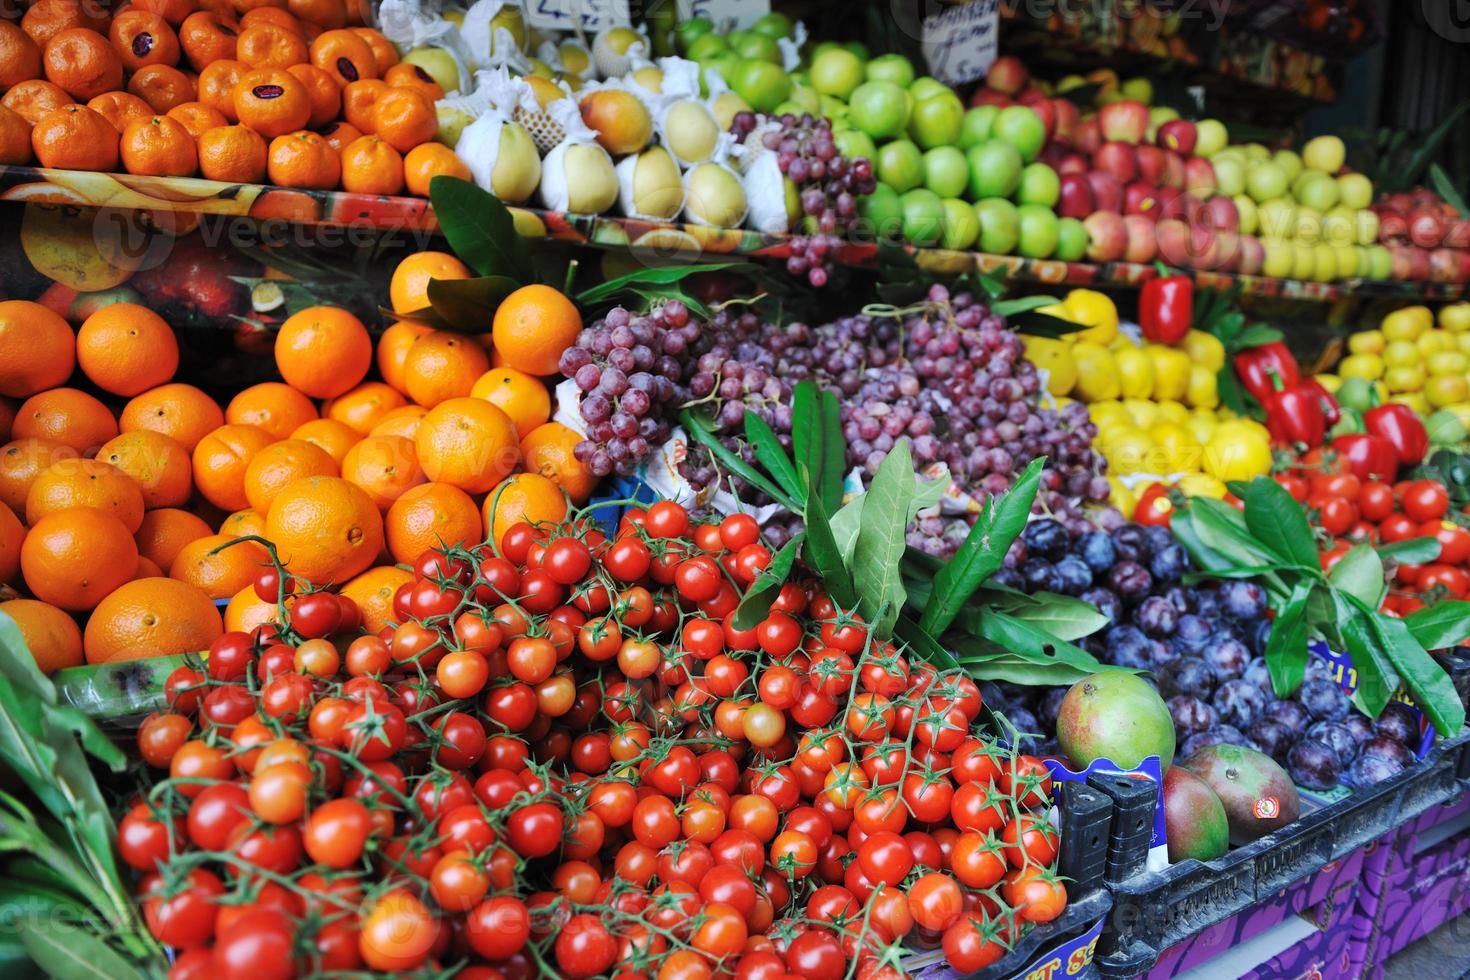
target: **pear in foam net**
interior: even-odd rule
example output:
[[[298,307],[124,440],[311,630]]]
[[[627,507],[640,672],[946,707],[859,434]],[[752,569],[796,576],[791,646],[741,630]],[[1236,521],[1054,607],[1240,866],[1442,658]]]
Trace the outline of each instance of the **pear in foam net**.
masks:
[[[600,214],[610,209],[618,200],[619,184],[612,160],[608,153],[596,140],[596,134],[582,122],[577,105],[570,100],[562,100],[552,104],[548,110],[568,135],[543,159],[540,198],[544,206],[550,210],[586,214]]]
[[[676,217],[684,206],[685,192],[679,167],[669,152],[662,147],[654,145],[637,154],[626,157],[618,163],[616,169],[619,181],[619,202],[622,213],[628,216],[656,220],[670,220]]]

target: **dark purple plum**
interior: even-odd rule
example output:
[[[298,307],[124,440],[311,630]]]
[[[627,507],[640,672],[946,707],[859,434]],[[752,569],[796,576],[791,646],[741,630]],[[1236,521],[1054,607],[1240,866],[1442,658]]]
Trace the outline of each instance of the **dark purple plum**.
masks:
[[[1391,778],[1404,770],[1406,766],[1397,760],[1386,756],[1365,754],[1360,756],[1349,768],[1346,774],[1346,780],[1350,785],[1361,788],[1371,786]]]
[[[1293,781],[1303,787],[1320,791],[1335,788],[1340,782],[1342,765],[1336,752],[1324,742],[1309,738],[1296,742],[1289,750],[1287,756],[1287,769]]]
[[[1271,717],[1263,715],[1255,720],[1246,731],[1246,735],[1260,750],[1279,762],[1284,759],[1287,751],[1300,735],[1286,725]]]
[[[1222,612],[1226,615],[1242,621],[1251,621],[1263,616],[1266,609],[1266,594],[1260,586],[1252,582],[1235,580],[1223,582],[1217,594]]]
[[[1029,709],[1017,706],[1009,709],[1004,712],[1006,718],[1022,736],[1022,743],[1028,742],[1027,736],[1036,736],[1043,730],[1036,715]]]
[[[1135,624],[1152,638],[1166,638],[1174,632],[1178,620],[1179,612],[1169,600],[1162,596],[1151,596],[1143,601],[1134,612],[1132,617]]]
[[[1112,539],[1106,532],[1094,531],[1081,535],[1076,544],[1076,552],[1095,574],[1103,574],[1117,561],[1117,553]]]
[[[1265,660],[1258,657],[1251,660],[1242,675],[1245,679],[1255,684],[1268,694],[1273,693],[1273,687],[1269,669]]]
[[[1161,594],[1175,607],[1177,612],[1185,612],[1190,610],[1189,590],[1182,586],[1172,585]]]
[[[1018,568],[1026,592],[1044,591],[1057,592],[1061,587],[1061,580],[1053,563],[1042,557],[1029,557]]]
[[[1150,662],[1155,670],[1172,661],[1178,659],[1179,654],[1166,643],[1157,639],[1149,641],[1150,647]]]
[[[1188,655],[1198,655],[1202,653],[1213,637],[1214,631],[1209,622],[1199,614],[1186,614],[1179,617],[1171,640],[1181,653]]]
[[[1060,582],[1060,590],[1067,595],[1079,596],[1092,587],[1093,573],[1082,559],[1074,555],[1066,555],[1054,564],[1055,570]]]
[[[982,680],[978,684],[982,698],[983,704],[997,710],[1003,709],[1007,703],[1006,696],[1002,688],[992,681]]]
[[[1019,573],[1012,567],[1006,566],[996,571],[987,582],[999,587],[1009,588],[1024,592],[1024,583]]]
[[[1116,560],[1137,561],[1147,561],[1151,554],[1146,528],[1136,524],[1127,524],[1112,532],[1112,542],[1116,555]]]
[[[1213,622],[1221,616],[1221,612],[1217,592],[1212,589],[1198,589],[1195,607],[1192,611],[1201,617]]]
[[[1221,637],[1217,634],[1215,641],[1207,644],[1203,652],[1203,657],[1215,670],[1221,678],[1241,678],[1251,659],[1250,652],[1243,643],[1232,637]]]
[[[1102,587],[1094,587],[1083,592],[1079,597],[1082,601],[1087,602],[1096,608],[1114,624],[1122,622],[1124,613],[1124,607],[1118,596],[1109,589]]]
[[[1147,669],[1151,668],[1150,657],[1150,641],[1139,628],[1130,624],[1109,627],[1105,635],[1105,655],[1108,661],[1115,665],[1135,669]]]
[[[1067,692],[1068,688],[1059,686],[1048,689],[1042,698],[1038,710],[1038,719],[1053,729],[1061,703]]]
[[[1360,746],[1374,736],[1373,722],[1358,712],[1353,712],[1346,718],[1342,722],[1349,730],[1353,737],[1356,745]]]
[[[1218,725],[1210,729],[1191,735],[1185,742],[1181,750],[1181,755],[1187,758],[1205,747],[1222,744],[1250,748],[1250,740],[1241,732],[1232,725]]]
[[[1407,706],[1397,702],[1391,702],[1386,706],[1381,714],[1373,723],[1373,730],[1376,735],[1392,738],[1411,748],[1418,745],[1420,738],[1420,730],[1418,718]]]
[[[1340,720],[1346,717],[1352,709],[1351,702],[1345,692],[1333,681],[1322,679],[1311,679],[1303,682],[1295,697],[1316,719]]]
[[[1022,533],[1022,540],[1025,544],[1029,554],[1046,558],[1055,561],[1067,552],[1071,539],[1067,529],[1058,521],[1051,519],[1044,519],[1028,523]]]
[[[1167,703],[1177,731],[1184,736],[1207,730],[1217,724],[1217,716],[1215,710],[1208,704],[1194,697],[1180,695],[1170,698]]]
[[[1125,560],[1114,565],[1107,575],[1107,585],[1126,602],[1130,604],[1136,604],[1149,596],[1153,585],[1152,576],[1143,565],[1135,561]]]
[[[1217,679],[1212,668],[1201,659],[1190,657],[1180,657],[1161,668],[1158,673],[1158,681],[1161,694],[1167,697],[1182,695],[1196,697],[1208,701],[1217,683]]]
[[[1177,582],[1189,568],[1189,557],[1181,546],[1171,543],[1164,547],[1156,550],[1149,563],[1148,568],[1155,581],[1161,585]]]
[[[1303,735],[1312,720],[1310,713],[1298,702],[1291,700],[1277,700],[1268,704],[1264,711],[1263,716],[1279,722],[1286,726],[1297,736]]]
[[[1155,525],[1145,525],[1144,530],[1150,554],[1156,554],[1161,550],[1175,545],[1175,540],[1171,531],[1166,527]]]
[[[1243,625],[1247,644],[1256,655],[1263,655],[1268,643],[1271,629],[1271,623],[1268,619],[1262,618]]]
[[[1306,732],[1307,738],[1320,741],[1332,748],[1343,766],[1347,765],[1358,755],[1358,744],[1353,738],[1351,731],[1342,722],[1328,721],[1321,721],[1312,725]]]
[[[1415,756],[1408,748],[1398,741],[1382,736],[1375,736],[1363,744],[1359,753],[1363,756],[1382,756],[1396,761],[1405,768],[1415,763]]]
[[[1221,720],[1242,729],[1247,728],[1262,712],[1268,701],[1267,696],[1257,687],[1242,679],[1237,678],[1223,681],[1215,691],[1213,704]]]

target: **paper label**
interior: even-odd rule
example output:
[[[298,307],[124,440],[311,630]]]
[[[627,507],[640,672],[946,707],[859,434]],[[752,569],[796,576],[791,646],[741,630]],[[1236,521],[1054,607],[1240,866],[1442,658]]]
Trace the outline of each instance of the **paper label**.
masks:
[[[951,85],[965,84],[983,77],[998,56],[999,0],[973,0],[924,18],[922,29],[922,49],[933,76]]]
[[[728,24],[737,29],[747,29],[759,19],[772,11],[769,0],[678,0],[677,7],[680,22],[699,17],[707,18],[720,30]]]
[[[632,27],[629,0],[525,0],[526,19],[533,28],[547,30],[571,30],[579,26],[584,31],[593,33],[615,27]]]

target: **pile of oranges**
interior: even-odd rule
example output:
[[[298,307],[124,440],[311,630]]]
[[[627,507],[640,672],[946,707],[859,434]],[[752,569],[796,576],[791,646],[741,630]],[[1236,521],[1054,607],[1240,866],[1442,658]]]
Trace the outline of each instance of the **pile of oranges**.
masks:
[[[33,160],[45,167],[168,177],[201,176],[220,181],[376,194],[426,193],[431,177],[443,173],[469,178],[469,170],[450,148],[434,141],[438,126],[435,103],[445,93],[426,71],[400,61],[395,46],[377,29],[348,25],[348,6],[339,0],[134,0],[110,15],[94,0],[36,0],[18,23],[0,19],[0,164],[25,165]]]
[[[346,310],[321,305],[298,311],[281,324],[273,351],[281,380],[254,384],[220,403],[197,387],[175,380],[181,348],[170,324],[142,305],[118,303],[100,308],[75,328],[49,307],[22,299],[0,302],[0,518],[0,592],[29,596],[0,602],[0,610],[14,618],[43,669],[202,650],[225,630],[247,630],[278,617],[278,608],[257,596],[255,581],[269,563],[266,548],[253,540],[219,548],[252,534],[270,542],[291,573],[354,599],[371,631],[392,622],[394,593],[414,575],[404,568],[430,547],[477,544],[520,521],[559,520],[591,495],[595,480],[572,456],[579,435],[555,421],[544,375],[582,328],[578,309],[556,289],[532,284],[510,294],[483,336],[449,333],[405,320],[390,325],[374,343],[365,325]],[[472,272],[451,254],[425,251],[405,258],[392,275],[391,299],[396,312],[423,308],[430,279],[468,278]]]

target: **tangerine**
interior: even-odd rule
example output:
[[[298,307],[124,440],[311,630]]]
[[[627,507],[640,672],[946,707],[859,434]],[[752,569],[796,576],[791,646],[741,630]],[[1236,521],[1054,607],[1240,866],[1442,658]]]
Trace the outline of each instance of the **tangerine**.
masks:
[[[151,106],[140,98],[124,91],[109,91],[88,101],[86,106],[102,115],[120,133],[133,121],[150,118],[154,114]]]
[[[306,62],[308,55],[307,45],[298,33],[276,24],[258,20],[243,27],[236,40],[235,59],[255,69],[283,69]]]
[[[69,378],[75,365],[75,338],[70,326],[62,316],[41,304],[26,300],[0,301],[0,395],[23,398],[62,384]]]
[[[178,105],[195,100],[210,101],[200,98],[195,81],[176,68],[165,65],[149,65],[134,73],[128,84],[128,91],[141,97],[153,107],[155,113],[163,114]]]
[[[414,90],[425,96],[432,103],[444,97],[446,93],[441,85],[427,72],[417,65],[406,63],[398,63],[389,68],[383,75],[383,80],[393,87],[402,87]]]
[[[0,165],[25,165],[30,162],[32,155],[31,133],[32,125],[21,115],[0,104]]]
[[[316,407],[306,395],[291,386],[277,382],[264,382],[243,389],[232,398],[225,411],[225,421],[232,424],[242,424],[256,426],[267,432],[276,440],[287,439],[297,427],[319,417]]]
[[[210,528],[199,516],[184,510],[173,508],[159,508],[145,512],[142,523],[133,536],[141,557],[151,561],[162,569],[167,569],[187,543],[211,535]]]
[[[489,368],[488,354],[471,338],[446,331],[434,331],[417,339],[410,348],[405,358],[403,379],[409,396],[418,404],[431,408],[449,399],[469,396],[476,382]]]
[[[403,159],[394,147],[377,136],[361,136],[343,149],[341,155],[341,180],[343,188],[349,192],[389,196],[398,194],[404,189]]]
[[[360,26],[347,28],[364,41],[373,53],[378,77],[382,76],[400,61],[397,49],[382,33],[372,28]]]
[[[574,503],[581,504],[589,500],[598,480],[575,456],[575,448],[582,436],[561,423],[548,422],[537,427],[522,439],[520,446],[523,466],[526,471],[539,474],[551,480],[568,493]]]
[[[234,102],[236,117],[241,124],[248,126],[268,138],[279,137],[302,129],[310,119],[312,104],[305,86],[297,77],[282,69],[265,68],[248,71],[241,75],[234,89]]]
[[[433,140],[437,132],[438,123],[433,101],[420,92],[411,88],[391,86],[376,99],[372,109],[373,131],[400,152],[405,153],[419,145]]]
[[[404,157],[405,185],[409,193],[421,196],[428,196],[431,182],[434,176],[443,175],[466,180],[471,180],[471,173],[467,164],[449,147],[437,142],[425,142],[411,149]]]
[[[387,383],[401,392],[405,391],[404,368],[408,352],[419,338],[434,331],[432,326],[408,320],[402,320],[390,325],[379,338],[376,359],[380,371]],[[428,305],[425,298],[420,309]],[[403,302],[412,302],[406,298]]]
[[[20,82],[7,89],[0,101],[0,105],[18,114],[33,126],[50,113],[71,103],[71,99],[60,87],[40,78]]]
[[[144,10],[159,14],[171,25],[176,26],[181,25],[199,5],[195,0],[134,0],[132,6]]]
[[[192,466],[189,451],[169,437],[156,432],[142,430],[122,433],[102,446],[96,458],[115,467],[133,479],[141,491],[145,509],[176,507],[186,502],[192,489]]]
[[[312,476],[336,476],[340,470],[336,461],[322,449],[302,440],[285,439],[264,448],[251,458],[246,468],[244,478],[244,490],[251,509],[259,513],[268,513],[271,502],[287,486],[297,480]]]
[[[288,9],[297,19],[323,31],[342,28],[346,22],[347,14],[343,0],[288,0]]]
[[[341,105],[341,91],[335,80],[326,72],[308,63],[297,63],[289,66],[287,70],[300,81],[306,89],[311,103],[311,112],[307,125],[312,128],[322,127],[334,120],[340,111]]]
[[[268,150],[267,171],[272,183],[285,187],[295,187],[325,190],[336,188],[341,176],[341,162],[339,157],[319,135],[306,130],[273,139]]]
[[[116,303],[101,308],[87,317],[77,332],[77,362],[87,378],[105,391],[131,397],[168,382],[179,364],[179,350],[174,331],[159,315],[146,307],[132,303]],[[170,123],[187,139],[179,123],[161,117],[150,117],[153,121]],[[134,123],[130,128],[145,124]]]
[[[75,450],[49,440],[23,437],[0,447],[0,501],[17,514],[23,514],[30,487],[41,473],[59,460],[78,458]]]
[[[503,409],[516,425],[518,437],[524,440],[533,430],[547,421],[551,413],[551,400],[549,391],[539,378],[509,367],[499,367],[488,370],[475,381],[469,393],[471,397],[482,398]]]
[[[33,395],[19,407],[12,434],[17,438],[40,438],[68,446],[80,454],[91,455],[103,444],[118,434],[117,422],[105,406],[93,396],[73,388],[56,388]]]
[[[381,382],[364,382],[353,389],[325,403],[322,409],[324,417],[344,423],[359,435],[366,435],[387,414],[408,404],[403,395],[388,385]]]
[[[75,508],[92,508],[111,514],[119,519],[132,535],[141,524],[144,511],[144,500],[140,487],[129,475],[111,464],[94,459],[60,459],[38,475],[28,491],[25,511],[27,524],[33,525],[47,515]]]
[[[217,110],[231,122],[239,122],[235,107],[235,93],[241,78],[250,70],[243,63],[230,59],[219,59],[209,63],[200,70],[198,82],[198,100]]]
[[[377,632],[386,626],[398,624],[393,608],[393,599],[399,588],[415,580],[411,572],[392,566],[382,566],[368,569],[342,586],[339,594],[354,601],[362,615],[364,629],[370,632]]]
[[[305,422],[290,433],[290,438],[304,441],[316,446],[328,454],[339,466],[350,448],[361,438],[360,434],[351,427],[342,422],[332,418],[323,418]]]
[[[339,155],[346,146],[363,135],[358,129],[345,121],[340,120],[327,124],[320,134],[335,153]]]
[[[41,48],[20,26],[9,20],[0,20],[0,90],[7,89],[27,80],[38,78],[41,74]]]
[[[123,164],[129,173],[151,176],[192,176],[197,170],[197,152],[194,139],[181,122],[167,116],[153,116],[145,120],[138,120],[128,124],[122,135],[120,152]]]
[[[415,438],[423,417],[427,414],[427,409],[422,406],[410,404],[388,413],[370,431],[369,435],[401,435],[411,439]]]
[[[377,62],[371,46],[363,39],[348,29],[326,30],[312,42],[309,51],[311,63],[333,75],[341,85],[345,85],[361,80],[378,78],[379,72]]]
[[[264,430],[252,425],[225,424],[212,431],[197,443],[192,455],[192,461],[195,486],[204,498],[219,508],[229,511],[245,509],[249,503],[244,491],[244,474],[250,458],[275,440]]]
[[[116,169],[119,157],[119,133],[105,117],[84,105],[70,104],[42,116],[31,129],[31,145],[36,158],[42,166],[60,169],[110,171]]]
[[[384,544],[381,516],[366,491],[341,477],[318,476],[296,481],[282,490],[273,501],[266,519],[266,537],[275,544],[280,557],[293,573],[318,584],[344,582],[370,566]]]
[[[564,520],[568,508],[567,497],[559,486],[546,477],[531,473],[520,473],[511,477],[487,495],[482,505],[482,516],[490,541],[501,542],[508,528],[523,521],[533,525],[543,522],[554,523]]]
[[[196,142],[207,130],[227,126],[229,121],[217,110],[201,102],[195,101],[181,104],[170,109],[165,115],[179,122]],[[262,167],[264,144],[262,141]],[[199,159],[202,166],[202,153]]]
[[[223,618],[224,629],[233,632],[251,632],[261,625],[279,622],[279,611],[276,603],[260,600],[252,584],[236,593],[227,604]]]
[[[224,415],[217,403],[197,387],[182,383],[168,383],[144,392],[131,400],[125,405],[120,417],[121,432],[150,430],[170,437],[191,453],[203,437],[224,424]]]
[[[414,441],[405,437],[388,435],[366,437],[351,448],[343,462],[341,475],[364,490],[380,511],[385,512],[408,490],[425,482],[425,476],[417,458]]]
[[[88,663],[94,664],[202,652],[224,633],[220,616],[207,594],[187,583],[160,576],[129,581],[101,601],[88,619],[84,635],[84,649]]]
[[[19,559],[20,549],[25,533],[25,529],[21,521],[9,507],[0,502],[0,585],[7,584],[15,580],[19,572]]]
[[[112,514],[90,508],[75,508],[45,516],[32,527],[21,547],[21,569],[27,588],[37,599],[70,611],[91,610],[105,597],[131,578],[138,564],[137,546],[124,524]]]
[[[250,535],[263,536],[265,531],[265,516],[256,511],[248,508],[233,513],[226,517],[219,527],[219,533],[231,537],[242,537]]]
[[[268,553],[264,547],[252,541],[240,541],[228,547],[220,547],[238,539],[216,533],[199,538],[184,546],[167,569],[168,577],[194,585],[212,599],[228,599],[243,588],[251,586],[261,567],[269,563]]]
[[[385,531],[388,550],[396,562],[411,563],[426,550],[448,546],[471,547],[480,543],[484,538],[480,509],[468,494],[455,487],[439,483],[430,483],[410,489],[393,502],[385,517]]]
[[[108,36],[126,70],[134,71],[151,64],[175,65],[180,57],[180,46],[174,30],[163,17],[156,13],[142,9],[129,9],[116,14],[109,29]]]
[[[43,67],[46,78],[60,87],[75,99],[84,102],[107,91],[122,88],[124,65],[118,53],[100,32],[84,27],[69,27],[57,33],[46,42],[43,52]]]
[[[207,130],[198,136],[197,149],[200,173],[211,180],[242,183],[258,183],[265,179],[267,170],[267,144],[264,138],[247,126],[222,124]]]
[[[483,493],[494,487],[513,471],[520,458],[514,423],[502,410],[486,401],[467,397],[449,399],[430,409],[421,422],[415,440],[419,460],[430,480],[451,485],[472,494]]]
[[[178,28],[178,40],[184,56],[194,71],[201,73],[201,90],[203,86],[203,74],[212,63],[234,59],[238,34],[232,25],[221,19],[219,15],[211,11],[200,10],[189,14]]]
[[[295,313],[284,322],[276,336],[274,351],[277,368],[289,384],[308,395],[318,398],[332,398],[347,392],[360,383],[372,362],[373,353],[371,340],[363,323],[347,310],[326,306],[315,306]]]
[[[26,12],[21,21],[21,28],[42,49],[50,39],[63,30],[76,27],[85,27],[101,32],[107,29],[108,17],[104,7],[81,0],[37,0]]]
[[[424,251],[407,256],[396,266],[390,282],[390,302],[395,313],[412,312],[429,306],[427,291],[430,279],[457,280],[471,278],[473,274],[469,267],[454,255],[439,251]],[[405,326],[402,322],[393,326]],[[427,327],[421,332],[429,332]]]
[[[377,100],[389,91],[389,87],[379,79],[364,79],[349,83],[342,90],[342,114],[345,119],[361,132],[368,135],[375,134],[375,120],[373,109]]]
[[[80,666],[84,662],[81,630],[70,615],[53,605],[38,600],[18,598],[0,603],[0,613],[9,616],[18,627],[22,638],[40,670],[47,674],[63,669]]]
[[[535,375],[546,376],[556,374],[561,353],[574,342],[582,327],[582,320],[574,304],[564,294],[549,286],[534,284],[519,288],[506,297],[497,309],[493,320],[492,335],[495,348],[509,366]]]

